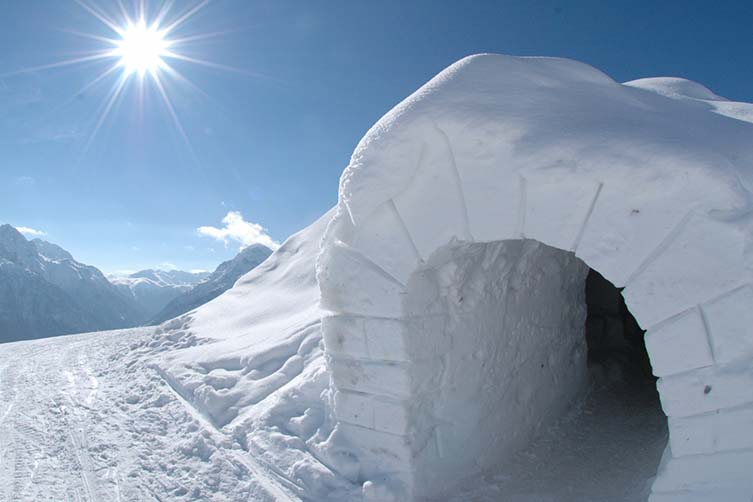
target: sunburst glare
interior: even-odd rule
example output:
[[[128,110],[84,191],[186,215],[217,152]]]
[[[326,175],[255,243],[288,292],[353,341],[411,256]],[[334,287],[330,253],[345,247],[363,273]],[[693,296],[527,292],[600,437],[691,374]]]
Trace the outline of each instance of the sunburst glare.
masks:
[[[70,29],[66,31],[106,45],[92,50],[76,58],[20,70],[7,75],[28,73],[99,61],[112,63],[88,82],[76,95],[81,94],[115,75],[119,74],[106,96],[84,148],[85,153],[110,114],[116,109],[130,82],[137,81],[139,88],[139,106],[143,106],[144,86],[150,83],[155,89],[180,135],[195,159],[195,154],[170,98],[168,82],[185,86],[194,90],[199,89],[167,61],[171,60],[255,76],[260,75],[191,56],[182,51],[193,41],[222,34],[220,33],[197,33],[179,38],[175,38],[175,32],[207,5],[211,0],[199,0],[183,10],[174,9],[175,3],[171,0],[161,0],[151,7],[146,0],[138,0],[133,10],[129,12],[122,0],[117,1],[118,13],[114,15],[90,0],[72,0],[102,23],[112,33],[107,36]]]
[[[166,55],[170,42],[165,37],[164,31],[159,30],[156,23],[148,27],[142,18],[137,23],[128,25],[123,31],[121,40],[117,41],[117,48],[113,50],[113,54],[120,57],[120,64],[127,74],[137,73],[142,79],[147,72],[154,76],[158,69],[165,65],[163,59]]]

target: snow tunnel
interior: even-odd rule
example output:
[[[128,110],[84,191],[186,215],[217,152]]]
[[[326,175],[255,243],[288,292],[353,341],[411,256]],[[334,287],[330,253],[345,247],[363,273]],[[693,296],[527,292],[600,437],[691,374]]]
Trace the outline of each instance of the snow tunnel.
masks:
[[[604,317],[611,308],[619,330],[630,330],[647,352],[670,438],[660,460],[644,460],[653,474],[650,501],[750,500],[753,490],[753,346],[753,291],[751,285],[749,184],[753,139],[749,125],[653,91],[648,84],[619,84],[587,65],[568,60],[484,55],[466,58],[445,70],[380,120],[360,142],[341,180],[338,210],[324,238],[317,268],[322,307],[328,311],[322,326],[332,388],[336,441],[350,477],[363,485],[365,500],[440,500],[467,480],[501,466],[573,407],[593,383],[594,366],[612,358]],[[649,366],[639,358],[630,363],[639,373]],[[606,374],[624,364],[603,367]]]

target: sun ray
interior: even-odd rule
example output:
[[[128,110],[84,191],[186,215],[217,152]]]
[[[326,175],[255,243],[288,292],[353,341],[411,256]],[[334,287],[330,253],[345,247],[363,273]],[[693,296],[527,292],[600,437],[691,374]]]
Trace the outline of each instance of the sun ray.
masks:
[[[159,76],[155,75],[153,79],[165,104],[165,105],[169,112],[174,124],[178,130],[191,155],[196,163],[200,164],[198,158],[179,118],[167,93]]]
[[[116,71],[119,68],[119,64],[112,64],[108,69],[101,73],[94,79],[85,85],[75,93],[74,98],[83,94],[89,90]]]
[[[259,73],[241,69],[230,66],[212,62],[180,54],[170,50],[166,50],[163,55],[167,58],[170,58],[188,62],[215,69],[236,73],[252,77],[261,78],[267,78],[271,79],[272,77]]]
[[[122,36],[123,30],[112,20],[108,16],[82,0],[74,0],[78,5],[87,11],[98,19],[113,31],[118,34]]]
[[[204,33],[178,38],[171,38],[170,41],[172,47],[178,46],[183,44],[222,36],[227,35],[236,31],[242,31],[240,30],[226,30],[222,31]]]
[[[177,70],[171,66],[167,64],[162,67],[166,74],[172,77],[176,80],[200,94],[205,98],[209,99],[211,97],[207,92],[190,80]]]
[[[83,155],[88,151],[92,143],[96,136],[120,95],[129,77],[126,74],[122,74],[118,81],[111,92],[106,104],[99,116],[98,120],[87,141],[82,152]]]
[[[64,67],[104,59],[112,58],[112,51],[109,50],[96,53],[91,55],[57,62],[44,65],[41,65],[17,70],[0,75],[2,76],[11,76],[32,73],[39,71]]]
[[[171,9],[174,4],[174,0],[166,0],[162,5],[154,19],[153,23],[160,26]]]
[[[171,33],[174,29],[194,15],[207,5],[209,4],[211,0],[202,0],[202,1],[182,15],[166,27],[164,28],[164,32],[167,34]]]
[[[122,0],[117,0],[117,4],[119,8],[121,15],[122,15],[126,25],[131,24],[132,20]]]
[[[117,45],[117,40],[115,39],[89,33],[79,31],[68,28],[62,28],[61,31],[68,33],[85,38],[95,40],[106,43],[110,45]]]

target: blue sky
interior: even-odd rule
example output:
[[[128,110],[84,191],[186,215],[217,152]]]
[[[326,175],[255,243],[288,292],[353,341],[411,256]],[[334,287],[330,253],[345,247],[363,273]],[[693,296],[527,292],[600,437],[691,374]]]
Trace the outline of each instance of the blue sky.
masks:
[[[282,241],[336,203],[338,179],[360,137],[385,112],[443,68],[465,55],[481,52],[569,57],[592,64],[619,81],[651,76],[680,76],[701,82],[722,96],[753,102],[753,1],[736,1],[456,1],[294,1],[214,0],[176,30],[175,36],[222,33],[186,44],[181,50],[187,55],[241,70],[233,72],[171,59],[171,64],[196,86],[165,79],[166,90],[186,135],[180,134],[154,86],[146,83],[142,106],[138,105],[138,85],[129,85],[93,137],[101,108],[119,72],[82,93],[82,89],[112,62],[96,62],[23,73],[17,70],[63,61],[106,46],[72,31],[113,36],[104,25],[72,0],[0,0],[0,197],[0,221],[40,230],[79,259],[109,272],[170,265],[185,269],[210,269],[239,251],[237,235],[251,241],[260,224],[274,241]],[[116,17],[117,2],[88,0]],[[174,14],[197,3],[177,0]],[[200,234],[198,227],[215,227]]]

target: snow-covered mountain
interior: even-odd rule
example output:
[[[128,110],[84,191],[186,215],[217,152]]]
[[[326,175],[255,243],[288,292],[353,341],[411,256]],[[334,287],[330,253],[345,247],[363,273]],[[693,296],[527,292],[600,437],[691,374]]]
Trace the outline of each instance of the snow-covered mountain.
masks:
[[[189,272],[177,270],[166,271],[162,270],[147,269],[122,277],[109,277],[110,281],[125,295],[132,299],[141,310],[143,316],[140,322],[148,322],[174,299],[189,291],[195,286],[209,277],[210,272]]]
[[[196,284],[193,288],[169,302],[163,309],[152,318],[150,324],[156,324],[185,313],[212,300],[231,288],[240,277],[247,273],[266,260],[273,250],[259,244],[255,244],[244,249],[232,259],[221,263],[213,273],[202,282]]]
[[[40,239],[28,240],[12,226],[5,224],[0,227],[0,341],[19,340],[87,331],[127,327],[136,325],[142,314],[134,302],[120,293],[97,268],[77,262],[68,252],[56,245]]]

